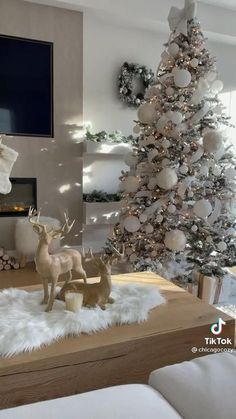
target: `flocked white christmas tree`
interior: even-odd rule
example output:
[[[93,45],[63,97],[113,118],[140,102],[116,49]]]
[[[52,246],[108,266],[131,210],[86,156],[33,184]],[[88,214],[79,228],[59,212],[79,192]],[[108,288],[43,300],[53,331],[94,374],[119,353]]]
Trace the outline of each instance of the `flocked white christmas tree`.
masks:
[[[218,93],[223,89],[223,84],[217,77],[215,58],[210,55],[206,47],[203,34],[196,16],[196,1],[186,0],[183,11],[172,7],[168,20],[172,32],[162,54],[155,83],[146,93],[146,101],[138,108],[138,119],[133,131],[138,135],[137,144],[125,159],[131,169],[121,175],[122,209],[119,223],[115,226],[111,243],[117,247],[124,245],[127,260],[133,264],[136,270],[152,270],[168,278],[180,276],[191,280],[192,269],[196,268],[204,274],[223,274],[222,268],[235,264],[235,233],[236,223],[235,219],[236,161],[230,145],[224,135],[223,124],[229,125],[228,119],[223,113],[223,108],[218,98]]]

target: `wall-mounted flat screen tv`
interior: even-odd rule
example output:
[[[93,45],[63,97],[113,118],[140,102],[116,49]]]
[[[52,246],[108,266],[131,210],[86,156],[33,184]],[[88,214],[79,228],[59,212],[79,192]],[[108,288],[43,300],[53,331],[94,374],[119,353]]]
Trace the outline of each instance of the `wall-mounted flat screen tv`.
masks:
[[[46,137],[53,137],[53,43],[0,35],[0,133],[3,134],[23,136]]]

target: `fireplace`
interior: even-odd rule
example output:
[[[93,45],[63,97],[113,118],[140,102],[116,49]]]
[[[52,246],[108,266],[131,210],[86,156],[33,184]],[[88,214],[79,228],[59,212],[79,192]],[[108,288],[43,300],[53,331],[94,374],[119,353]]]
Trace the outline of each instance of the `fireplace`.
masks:
[[[12,189],[9,194],[5,195],[0,194],[0,217],[10,217],[27,216],[30,206],[37,208],[37,178],[10,178],[12,185]]]

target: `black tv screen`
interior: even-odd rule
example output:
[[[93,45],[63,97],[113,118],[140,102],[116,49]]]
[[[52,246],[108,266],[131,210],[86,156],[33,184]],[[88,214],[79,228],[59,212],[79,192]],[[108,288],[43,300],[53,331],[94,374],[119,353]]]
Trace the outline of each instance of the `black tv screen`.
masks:
[[[34,136],[53,137],[53,43],[0,35],[0,133],[4,134],[24,136]]]

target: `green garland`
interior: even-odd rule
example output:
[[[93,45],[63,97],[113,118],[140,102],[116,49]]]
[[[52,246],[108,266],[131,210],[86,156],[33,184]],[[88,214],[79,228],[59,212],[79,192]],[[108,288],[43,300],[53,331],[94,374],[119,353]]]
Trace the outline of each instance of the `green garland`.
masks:
[[[133,143],[137,140],[131,135],[127,137],[123,135],[120,131],[115,131],[112,133],[108,133],[104,130],[97,133],[93,134],[87,129],[85,136],[86,140],[91,141],[97,142],[116,143]]]
[[[92,202],[90,203],[97,202],[116,202],[120,201],[121,197],[122,196],[118,193],[113,193],[115,194],[108,193],[102,190],[93,190],[92,192],[87,194],[83,194],[83,201],[86,202]]]

